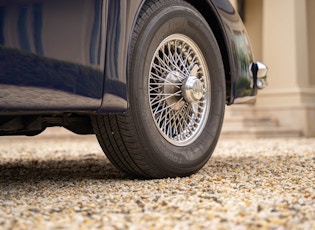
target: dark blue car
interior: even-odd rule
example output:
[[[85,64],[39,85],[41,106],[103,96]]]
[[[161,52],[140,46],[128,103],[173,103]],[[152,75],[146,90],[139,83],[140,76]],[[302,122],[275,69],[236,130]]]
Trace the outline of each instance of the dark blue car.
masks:
[[[266,86],[266,67],[261,63],[254,61],[244,26],[240,18],[228,0],[29,0],[0,0],[0,135],[35,135],[52,126],[62,126],[78,134],[95,134],[106,155],[115,166],[130,175],[143,178],[155,178],[185,176],[197,172],[208,160],[213,152],[220,134],[226,104],[241,103],[254,103],[257,90]]]

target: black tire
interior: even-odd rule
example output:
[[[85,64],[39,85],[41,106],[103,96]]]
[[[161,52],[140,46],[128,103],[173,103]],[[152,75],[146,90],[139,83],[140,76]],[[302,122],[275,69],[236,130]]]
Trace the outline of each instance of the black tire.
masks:
[[[92,123],[99,142],[110,161],[118,168],[130,175],[145,178],[156,178],[186,176],[194,173],[201,169],[211,156],[217,143],[220,133],[224,115],[225,101],[225,81],[223,64],[219,48],[213,33],[204,18],[193,6],[182,0],[159,0],[157,1],[149,1],[144,5],[136,24],[131,44],[129,60],[129,93],[129,109],[123,115],[100,115],[93,117]],[[162,67],[170,66],[166,72]],[[158,85],[155,89],[154,85]]]

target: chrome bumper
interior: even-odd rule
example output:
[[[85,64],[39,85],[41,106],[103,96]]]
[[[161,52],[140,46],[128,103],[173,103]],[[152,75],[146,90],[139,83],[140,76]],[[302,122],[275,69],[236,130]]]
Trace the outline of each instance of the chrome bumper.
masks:
[[[262,63],[260,62],[251,62],[249,66],[249,75],[250,81],[248,86],[250,90],[255,93],[240,97],[234,99],[234,104],[251,104],[255,103],[256,99],[257,89],[259,90],[263,89],[268,86],[267,77],[268,67]]]
[[[249,65],[249,69],[251,80],[251,88],[253,89],[257,88],[258,89],[264,89],[267,85],[268,87],[267,77],[268,67],[262,63],[260,62],[253,62]]]

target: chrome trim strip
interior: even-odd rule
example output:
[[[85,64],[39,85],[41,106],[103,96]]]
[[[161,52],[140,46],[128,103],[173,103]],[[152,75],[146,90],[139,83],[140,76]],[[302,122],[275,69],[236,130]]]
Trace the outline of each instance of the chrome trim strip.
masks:
[[[256,102],[256,96],[247,96],[245,97],[236,98],[234,101],[234,104],[252,104]]]

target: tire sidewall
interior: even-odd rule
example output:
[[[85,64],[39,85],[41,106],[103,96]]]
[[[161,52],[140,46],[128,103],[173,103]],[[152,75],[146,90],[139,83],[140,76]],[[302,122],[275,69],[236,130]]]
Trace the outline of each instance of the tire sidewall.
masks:
[[[130,109],[136,128],[138,137],[148,162],[151,162],[166,173],[168,175],[187,175],[200,169],[209,159],[216,145],[221,129],[224,111],[225,93],[225,85],[222,61],[219,49],[214,36],[206,22],[201,15],[188,4],[180,2],[174,6],[162,6],[161,9],[155,11],[149,18],[138,34],[132,57],[130,64],[129,101]],[[167,37],[173,34],[182,34],[187,36],[193,40],[199,47],[203,54],[207,64],[211,83],[211,97],[210,108],[208,118],[203,130],[197,139],[192,143],[186,146],[176,146],[168,142],[160,133],[152,116],[149,100],[148,87],[148,80],[151,62],[154,54],[160,43]]]

